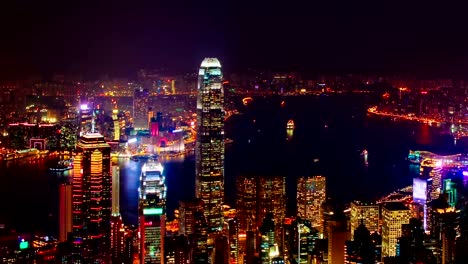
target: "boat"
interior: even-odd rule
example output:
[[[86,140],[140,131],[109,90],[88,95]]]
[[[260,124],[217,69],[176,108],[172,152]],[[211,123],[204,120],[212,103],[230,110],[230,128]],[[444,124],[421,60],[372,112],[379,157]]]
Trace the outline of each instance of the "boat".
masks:
[[[133,155],[129,158],[132,160],[135,161],[144,161],[152,159],[157,159],[157,155],[155,154],[139,154],[135,155]]]
[[[292,119],[288,121],[287,124],[287,129],[295,129],[295,124],[293,120]]]
[[[225,145],[228,145],[233,143],[234,141],[232,139],[228,138],[227,137],[224,141]]]
[[[67,171],[73,169],[73,160],[71,159],[67,160],[62,160],[58,162],[56,167],[48,168],[52,171],[58,172],[62,172]]]
[[[368,152],[365,148],[361,153],[361,155],[365,156],[368,155]]]
[[[421,151],[414,151],[410,150],[409,153],[408,157],[407,158],[408,161],[414,164],[419,164],[421,163],[420,152]]]

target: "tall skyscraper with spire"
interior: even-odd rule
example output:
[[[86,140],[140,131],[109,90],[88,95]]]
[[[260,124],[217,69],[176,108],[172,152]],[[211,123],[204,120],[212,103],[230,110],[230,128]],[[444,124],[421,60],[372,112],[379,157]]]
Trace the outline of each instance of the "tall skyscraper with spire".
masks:
[[[209,227],[210,232],[220,231],[223,224],[222,206],[224,201],[224,94],[222,84],[222,79],[221,64],[217,58],[205,58],[201,64],[199,71],[197,105],[197,127],[198,131],[196,145],[196,196],[203,201],[204,211]]]

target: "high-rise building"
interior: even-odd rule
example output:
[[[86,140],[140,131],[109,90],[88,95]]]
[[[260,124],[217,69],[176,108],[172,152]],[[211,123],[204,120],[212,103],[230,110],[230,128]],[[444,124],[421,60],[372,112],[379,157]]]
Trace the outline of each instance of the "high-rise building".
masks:
[[[371,234],[364,224],[360,224],[353,232],[354,236],[352,241],[345,241],[345,257],[344,264],[359,263],[375,263],[375,247],[371,238]]]
[[[111,222],[111,245],[112,263],[122,263],[125,250],[125,230],[122,219],[120,213],[120,190],[120,170],[118,165],[112,165],[112,199]]]
[[[261,264],[269,264],[272,258],[279,256],[278,248],[278,244],[275,243],[275,225],[272,213],[268,213],[264,219],[262,225],[259,230],[260,230],[261,235],[260,252]]]
[[[166,203],[166,193],[165,178],[163,174],[163,166],[157,161],[150,160],[143,165],[140,180],[141,184],[140,189],[140,235],[141,239],[140,246],[141,253],[140,255],[141,259],[140,263],[164,263],[164,247]]]
[[[286,211],[286,198],[285,187],[286,182],[284,177],[278,176],[242,176],[237,179],[238,200],[237,198],[238,217],[241,224],[241,229],[246,226],[248,230],[255,230],[262,225],[262,221],[268,213],[272,213],[273,215],[275,226],[275,235],[277,243],[281,245],[282,224]]]
[[[257,220],[258,215],[257,210],[257,181],[258,181],[256,177],[237,177],[237,195],[238,197],[236,207],[238,211],[238,217],[241,230],[255,230],[257,227]]]
[[[223,235],[220,235],[215,238],[214,245],[214,255],[213,260],[214,258],[213,264],[229,264],[229,256],[230,252],[229,247],[228,237]]]
[[[402,236],[402,224],[408,224],[410,219],[412,215],[410,209],[406,207],[403,203],[396,202],[392,202],[384,205],[382,209],[382,258],[396,256],[396,249],[398,238]]]
[[[226,236],[227,234],[229,245],[229,263],[234,264],[240,264],[241,262],[240,254],[239,237],[239,227],[238,220],[234,218],[235,219],[232,219],[228,220],[227,225]]]
[[[110,256],[111,220],[111,206],[112,185],[111,170],[110,147],[106,142],[101,134],[94,133],[90,133],[82,136],[77,145],[77,154],[74,159],[74,168],[72,189],[73,201],[73,242],[75,250],[75,255],[85,263],[98,262],[107,262]],[[78,259],[75,263],[80,263]]]
[[[350,214],[351,236],[354,237],[354,232],[362,223],[370,233],[379,231],[379,218],[380,214],[379,209],[379,205],[370,203],[366,203],[358,201],[354,201],[351,203]]]
[[[312,224],[312,226],[316,228],[323,233],[323,219],[321,207],[326,200],[326,178],[322,176],[315,176],[311,177],[299,177],[297,183],[297,204],[298,216],[305,220],[309,220]]]
[[[114,133],[112,134],[114,135],[113,138],[114,141],[119,141],[120,139],[120,131],[121,133],[120,121],[118,117],[119,111],[117,108],[114,108],[112,111],[113,129]]]
[[[208,240],[208,235],[209,227],[205,216],[202,211],[198,211],[194,213],[195,225],[195,231],[192,237],[193,239],[193,263],[198,264],[204,264],[209,263]]]
[[[328,242],[328,263],[333,264],[343,264],[345,257],[345,241],[348,240],[349,235],[349,231],[347,229],[346,219],[336,218],[329,222],[328,235],[327,234]]]
[[[195,230],[195,226],[196,222],[195,217],[195,213],[199,211],[203,212],[203,204],[201,200],[199,199],[195,199],[197,200],[189,201],[180,201],[179,204],[179,234],[188,236],[194,234]]]
[[[439,243],[439,247],[438,248],[440,251],[438,255],[439,261],[438,263],[446,264],[450,263],[454,263],[455,257],[455,243],[457,235],[458,220],[461,212],[454,207],[451,207],[447,200],[447,195],[441,195],[438,199],[434,200],[432,205],[431,224],[432,229],[431,234],[436,238]]]
[[[92,132],[93,132],[94,126],[93,121],[94,123],[94,117],[93,104],[91,103],[85,103],[80,105],[79,120],[79,135],[80,137],[85,134]]]
[[[211,232],[220,231],[223,224],[223,219],[222,207],[224,200],[224,94],[222,84],[222,78],[221,65],[218,59],[214,58],[205,58],[201,64],[199,71],[197,106],[197,128],[196,153],[196,196],[203,201],[204,207],[204,212]]]
[[[190,245],[187,236],[181,235],[171,237],[167,237],[165,245],[165,264],[185,264],[190,263]]]
[[[59,241],[64,242],[68,240],[68,237],[72,230],[72,185],[68,183],[62,183],[59,187]]]
[[[139,89],[135,89],[135,91],[133,101],[133,125],[135,129],[147,129],[148,127],[148,120],[149,98],[149,93],[148,89],[138,88]]]

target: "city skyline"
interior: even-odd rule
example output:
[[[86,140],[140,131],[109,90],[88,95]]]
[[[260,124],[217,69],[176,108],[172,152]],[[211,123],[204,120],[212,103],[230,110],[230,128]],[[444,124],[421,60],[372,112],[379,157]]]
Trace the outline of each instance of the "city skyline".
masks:
[[[262,264],[417,263],[432,264],[465,263],[468,237],[468,82],[463,80],[468,63],[467,39],[459,15],[445,4],[435,7],[411,3],[402,6],[379,3],[317,3],[235,2],[163,3],[157,2],[125,3],[32,3],[5,3],[6,16],[0,16],[0,30],[5,29],[6,41],[0,43],[0,198],[0,233],[0,262],[12,263],[199,264]]]

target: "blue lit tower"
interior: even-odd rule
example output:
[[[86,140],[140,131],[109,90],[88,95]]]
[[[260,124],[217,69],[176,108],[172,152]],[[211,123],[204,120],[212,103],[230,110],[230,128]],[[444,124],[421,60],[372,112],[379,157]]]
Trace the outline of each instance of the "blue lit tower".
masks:
[[[197,107],[197,126],[198,130],[196,144],[196,196],[204,202],[204,211],[209,227],[210,232],[220,231],[223,224],[222,206],[224,199],[224,112],[223,105],[224,97],[223,93],[221,65],[218,59],[214,58],[205,58],[201,64],[199,72],[198,88]]]
[[[166,195],[165,178],[163,174],[163,167],[159,162],[150,160],[143,165],[140,180],[141,185],[139,194],[140,196],[140,213],[139,217],[140,225],[140,240],[141,258],[140,263],[150,264],[157,263],[164,263],[164,247],[165,225],[165,207]]]

